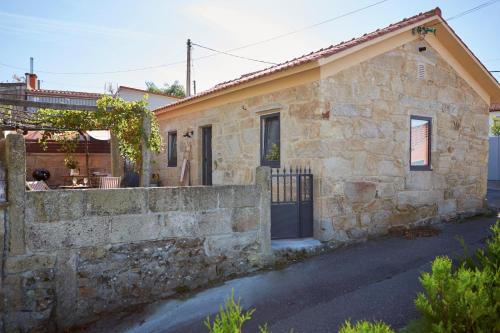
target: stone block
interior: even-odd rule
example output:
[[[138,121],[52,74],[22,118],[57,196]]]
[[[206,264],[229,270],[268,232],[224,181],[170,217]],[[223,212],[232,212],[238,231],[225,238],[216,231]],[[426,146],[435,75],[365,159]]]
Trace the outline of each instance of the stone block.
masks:
[[[344,194],[348,200],[354,203],[369,203],[375,199],[377,191],[376,190],[376,183],[371,182],[356,181],[358,182],[346,182],[344,185]]]
[[[6,136],[5,145],[5,166],[7,170],[7,198],[9,202],[8,213],[6,221],[8,225],[6,241],[8,250],[11,255],[15,255],[24,254],[26,249],[25,238],[25,215],[24,211],[25,207],[26,155],[24,138],[22,134],[10,134]]]
[[[57,191],[35,191],[26,193],[26,222],[30,223],[51,222],[80,219],[84,213],[84,191],[59,190]]]
[[[257,239],[257,232],[244,232],[246,233],[241,233],[222,235],[211,236],[207,237],[204,244],[205,254],[210,257],[219,256],[234,257],[243,255],[243,251],[248,248],[253,246],[258,248]]]
[[[162,229],[161,236],[164,237],[193,237],[200,234],[199,227],[197,220],[196,214],[192,212],[188,211],[173,211],[165,213],[164,220],[165,227],[166,228]]]
[[[92,246],[109,243],[109,237],[110,223],[109,218],[90,217],[77,220],[60,222],[47,224],[33,224],[28,226],[27,235],[27,243],[29,248],[33,251],[44,251],[61,249],[78,248],[86,246]]]
[[[39,269],[43,269],[52,268],[55,266],[56,258],[54,255],[24,255],[20,256],[6,257],[5,266],[6,273],[12,274],[13,273],[18,273],[27,271],[31,271]]]
[[[433,189],[433,172],[411,171],[405,179],[405,189],[413,191],[431,190]]]
[[[431,191],[404,191],[397,194],[397,206],[403,206],[407,205],[412,206],[427,205],[436,204],[444,199],[444,195],[443,191]]]
[[[401,176],[404,174],[403,167],[401,160],[393,160],[395,161],[388,160],[384,160],[377,163],[377,175],[384,176]]]
[[[371,222],[371,218],[370,214],[366,213],[362,213],[360,219],[361,226],[369,226]]]
[[[149,210],[153,212],[163,212],[177,210],[179,207],[179,188],[173,187],[161,187],[157,188],[149,188],[148,192]]]
[[[160,214],[153,214],[147,215],[144,214],[140,215],[123,215],[110,217],[111,230],[110,233],[110,239],[112,243],[135,242],[145,240],[151,240],[160,239],[163,231],[166,227],[164,221],[164,216]]]
[[[451,214],[455,213],[457,209],[457,205],[456,200],[451,199],[449,200],[445,200],[438,202],[438,211],[439,215],[444,215]]]
[[[219,209],[215,211],[206,211],[194,213],[197,225],[198,235],[200,237],[204,237],[207,235],[212,235],[230,233],[231,231],[231,225],[232,209]]]
[[[259,230],[260,218],[260,212],[258,208],[250,207],[252,208],[238,208],[233,210],[231,218],[232,223],[232,232],[245,232],[254,230],[255,231]]]
[[[86,196],[86,215],[88,216],[92,215],[101,216],[128,214],[137,214],[145,212],[145,206],[147,203],[147,189],[141,188],[124,188],[120,189],[104,189],[89,190],[84,192]]]
[[[244,185],[246,186],[230,186],[218,187],[217,189],[219,196],[219,200],[218,198],[220,208],[227,208],[250,207],[255,207],[259,205],[260,196],[259,193],[259,188],[256,186]]]
[[[395,195],[395,191],[394,184],[392,183],[378,183],[377,186],[377,196],[381,198],[389,198],[394,196]]]
[[[353,169],[353,162],[345,158],[339,157],[332,157],[324,160],[324,166],[326,170],[325,171],[333,177],[334,175],[343,176],[347,176],[351,174]]]
[[[358,106],[355,104],[337,104],[332,107],[331,111],[330,111],[332,116],[340,116],[351,117],[355,117],[360,115],[360,111],[358,110]]]
[[[332,239],[333,229],[331,219],[325,218],[321,219],[319,219],[315,220],[313,225],[314,229],[314,238],[315,238],[321,241],[328,241]]]
[[[212,210],[218,208],[218,192],[216,187],[206,186],[201,186],[199,187],[183,187],[179,188],[180,200],[180,205],[179,209],[183,211],[193,211]]]

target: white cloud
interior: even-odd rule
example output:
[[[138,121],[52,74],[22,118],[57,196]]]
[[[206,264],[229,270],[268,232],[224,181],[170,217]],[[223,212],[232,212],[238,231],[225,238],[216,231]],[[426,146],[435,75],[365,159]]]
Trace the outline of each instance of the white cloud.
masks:
[[[0,18],[2,22],[0,28],[3,33],[28,34],[41,35],[39,36],[68,34],[73,35],[82,34],[92,36],[99,35],[116,38],[134,38],[157,37],[156,35],[123,29],[94,25],[84,24],[73,22],[22,15],[0,11]]]

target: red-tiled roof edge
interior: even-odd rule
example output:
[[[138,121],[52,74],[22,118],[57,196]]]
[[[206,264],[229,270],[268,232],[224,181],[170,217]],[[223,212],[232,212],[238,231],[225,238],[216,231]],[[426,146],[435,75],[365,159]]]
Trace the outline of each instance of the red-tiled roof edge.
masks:
[[[26,92],[29,96],[30,94],[35,95],[49,95],[53,96],[55,95],[59,96],[72,97],[95,98],[99,98],[104,94],[86,92],[68,91],[59,90],[37,89],[27,89]]]
[[[496,104],[491,104],[490,109],[489,111],[492,112],[496,111],[500,111],[500,103]]]
[[[153,110],[157,115],[166,112],[171,108],[176,106],[225,89],[285,70],[317,60],[340,52],[355,46],[418,22],[437,15],[441,18],[441,8],[437,7],[429,11],[415,15],[409,18],[405,18],[384,28],[375,30],[360,37],[345,41],[336,44],[284,62],[253,73],[241,75],[239,78],[220,83],[209,89],[192,96],[180,100],[176,102],[160,108]]]
[[[469,52],[472,56],[483,68],[489,75],[495,81],[500,85],[500,83],[496,78],[487,68],[472,51],[465,43],[461,38],[447,22],[443,19],[443,22],[450,31],[457,37],[460,42]]]
[[[152,92],[142,89],[126,86],[120,85],[122,86],[119,86],[118,90],[121,88],[137,91],[143,92],[149,94],[153,94],[168,97],[177,99],[181,99],[182,97],[175,96],[167,93],[162,93]]]

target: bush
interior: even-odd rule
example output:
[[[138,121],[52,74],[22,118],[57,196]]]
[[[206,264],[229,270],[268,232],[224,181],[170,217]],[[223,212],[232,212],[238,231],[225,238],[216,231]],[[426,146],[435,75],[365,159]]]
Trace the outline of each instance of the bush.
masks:
[[[234,300],[234,291],[230,298],[226,299],[224,307],[221,306],[218,313],[215,318],[212,324],[208,315],[204,323],[207,328],[209,333],[241,333],[244,323],[251,319],[255,309],[251,309],[245,312],[241,306],[239,297],[237,301]],[[268,329],[267,324],[263,327],[259,326],[260,333],[271,333]]]
[[[500,332],[500,227],[498,223],[492,228],[493,236],[487,243],[486,250],[477,250],[474,257],[467,256],[461,263],[456,271],[452,271],[452,261],[447,257],[437,257],[432,264],[432,273],[422,273],[420,280],[425,292],[419,293],[415,301],[416,306],[423,316],[422,323],[426,331],[439,333],[443,332]]]
[[[354,326],[347,320],[341,328],[340,327],[339,333],[395,333],[395,331],[391,329],[388,325],[382,322],[374,322],[374,323],[366,321],[361,321],[357,322]]]

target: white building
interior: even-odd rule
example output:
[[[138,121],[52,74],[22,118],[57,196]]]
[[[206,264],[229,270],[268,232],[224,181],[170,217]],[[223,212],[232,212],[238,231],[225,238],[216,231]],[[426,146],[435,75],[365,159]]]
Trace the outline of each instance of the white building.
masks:
[[[500,181],[500,137],[493,136],[491,130],[491,126],[495,123],[500,124],[500,104],[493,104],[490,109],[489,126],[490,130],[489,147],[488,174],[488,180],[493,180]]]
[[[172,95],[161,93],[150,92],[146,90],[124,86],[119,86],[119,87],[116,93],[116,96],[120,97],[126,101],[138,101],[142,99],[147,94],[148,108],[149,110],[153,110],[173,103],[179,100],[180,98]]]

